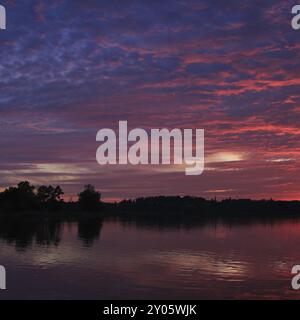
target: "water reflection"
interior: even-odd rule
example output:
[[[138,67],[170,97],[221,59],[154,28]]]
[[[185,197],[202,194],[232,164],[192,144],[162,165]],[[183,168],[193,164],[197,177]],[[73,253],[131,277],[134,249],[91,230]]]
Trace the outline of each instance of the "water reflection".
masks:
[[[0,294],[0,298],[81,299],[189,299],[224,298],[228,299],[243,298],[300,298],[300,293],[291,290],[290,285],[292,264],[300,264],[300,235],[300,222],[295,219],[244,220],[232,219],[196,219],[190,220],[187,216],[171,220],[150,216],[137,218],[131,217],[119,219],[115,218],[83,217],[76,220],[38,217],[7,217],[0,217],[0,263],[6,266],[9,274],[14,275],[9,279],[10,290]]]
[[[84,245],[88,247],[91,247],[94,243],[94,241],[99,240],[101,231],[103,224],[103,220],[101,219],[95,218],[85,219],[81,218],[78,222],[78,238],[82,240]]]
[[[136,228],[140,229],[161,231],[168,230],[184,230],[186,231],[196,229],[210,228],[215,229],[215,238],[226,238],[226,230],[237,227],[247,227],[261,225],[272,227],[288,222],[294,224],[298,224],[298,218],[280,219],[244,219],[232,218],[224,219],[192,218],[182,215],[166,219],[160,216],[155,215],[133,216],[127,216],[115,218],[107,217],[105,219],[100,217],[80,217],[75,220],[71,220],[55,217],[55,218],[39,216],[0,216],[0,239],[9,244],[15,244],[16,250],[24,250],[33,244],[49,246],[59,246],[64,224],[69,223],[77,224],[77,237],[81,240],[83,245],[90,248],[94,243],[100,239],[101,231],[103,226],[104,220],[119,223],[125,228]]]
[[[22,251],[35,244],[42,246],[58,246],[60,243],[64,223],[71,223],[63,219],[56,218],[34,217],[25,217],[21,216],[17,217],[11,217],[7,216],[0,218],[0,240],[9,244],[14,244],[17,250]],[[78,233],[78,238],[82,241],[85,246],[89,247],[93,245],[94,241],[99,239],[103,223],[103,220],[98,217],[94,218],[81,218],[76,221]]]
[[[16,217],[2,217],[0,220],[0,239],[9,244],[15,244],[16,250],[25,250],[29,246],[35,243],[39,245],[45,245],[49,246],[52,245],[57,246],[60,242],[62,227],[62,221],[59,220],[45,219],[34,217],[28,217],[24,218]]]

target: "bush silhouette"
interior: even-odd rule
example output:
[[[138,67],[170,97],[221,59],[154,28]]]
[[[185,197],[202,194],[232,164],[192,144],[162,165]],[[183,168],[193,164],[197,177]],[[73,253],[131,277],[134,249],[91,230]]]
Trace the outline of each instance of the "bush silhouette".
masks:
[[[84,191],[79,194],[78,197],[79,197],[78,202],[80,208],[84,210],[92,211],[93,210],[97,210],[100,206],[101,194],[95,190],[95,187],[91,185],[87,185],[84,187]]]

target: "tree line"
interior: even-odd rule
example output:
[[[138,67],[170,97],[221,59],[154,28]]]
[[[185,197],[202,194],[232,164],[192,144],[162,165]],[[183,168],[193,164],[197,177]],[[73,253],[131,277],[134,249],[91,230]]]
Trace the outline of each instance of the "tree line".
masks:
[[[300,215],[300,201],[274,201],[273,199],[265,200],[237,199],[226,199],[218,201],[215,199],[208,200],[200,197],[182,196],[162,196],[139,198],[132,200],[124,200],[113,204],[103,203],[101,200],[101,193],[96,190],[94,186],[89,184],[84,187],[83,191],[78,194],[78,200],[75,202],[65,202],[63,197],[64,193],[60,186],[42,185],[37,187],[30,184],[27,180],[19,183],[16,187],[9,187],[0,193],[0,213],[26,211],[61,211],[73,213],[75,210],[94,212],[104,212],[123,216],[127,213],[133,215],[138,214],[139,216],[143,213],[159,215],[160,219],[164,216],[183,214],[207,216],[215,216],[221,215],[222,217],[237,216],[261,216],[266,215],[275,216]]]
[[[16,187],[11,187],[7,188],[2,192],[0,194],[0,210],[13,211],[46,210],[58,210],[63,208],[65,204],[63,198],[64,192],[60,186],[44,185],[37,187],[30,184],[27,180],[19,183]],[[78,194],[78,200],[76,204],[81,210],[98,210],[101,205],[101,193],[95,190],[95,187],[91,185],[86,185],[83,191]]]

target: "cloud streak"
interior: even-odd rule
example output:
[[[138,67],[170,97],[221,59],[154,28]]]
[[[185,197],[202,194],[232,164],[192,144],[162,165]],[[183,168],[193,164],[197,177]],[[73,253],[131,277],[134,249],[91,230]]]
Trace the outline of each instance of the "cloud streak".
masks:
[[[0,34],[1,55],[0,60],[0,146],[1,150],[0,165],[1,188],[15,183],[22,178],[39,183],[50,180],[61,184],[70,196],[74,196],[84,183],[91,182],[104,192],[104,198],[111,199],[157,194],[175,194],[212,195],[238,197],[300,199],[299,171],[300,147],[300,116],[299,71],[300,51],[299,34],[290,28],[292,0],[238,1],[228,0],[208,1],[180,0],[176,1],[98,0],[79,1],[75,0],[30,0],[26,1],[2,0],[9,13],[9,28]],[[96,132],[103,127],[115,128],[120,120],[128,120],[131,127],[156,128],[204,128],[206,132],[206,147],[208,160],[227,155],[235,155],[231,161],[209,161],[205,175],[195,178],[186,177],[175,170],[155,170],[150,167],[132,168],[105,168],[97,166],[95,156],[97,145],[95,141]],[[279,159],[292,159],[292,161],[275,161]]]

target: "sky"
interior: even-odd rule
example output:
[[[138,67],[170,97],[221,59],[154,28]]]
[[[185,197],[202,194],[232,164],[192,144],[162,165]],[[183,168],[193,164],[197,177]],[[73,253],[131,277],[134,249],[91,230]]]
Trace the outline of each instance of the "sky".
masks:
[[[0,0],[7,10],[7,31],[0,30],[0,190],[26,179],[36,185],[47,184],[61,184],[68,199],[74,199],[85,184],[90,183],[102,192],[103,198],[108,201],[154,195],[190,195],[208,198],[300,199],[300,32],[291,28],[291,10],[296,1],[259,0],[121,0],[30,0],[24,1]],[[117,128],[119,120],[127,120],[130,128],[196,128],[205,130],[205,172],[200,176],[187,176],[176,167],[156,166],[99,166],[96,161],[96,132],[103,128]]]

